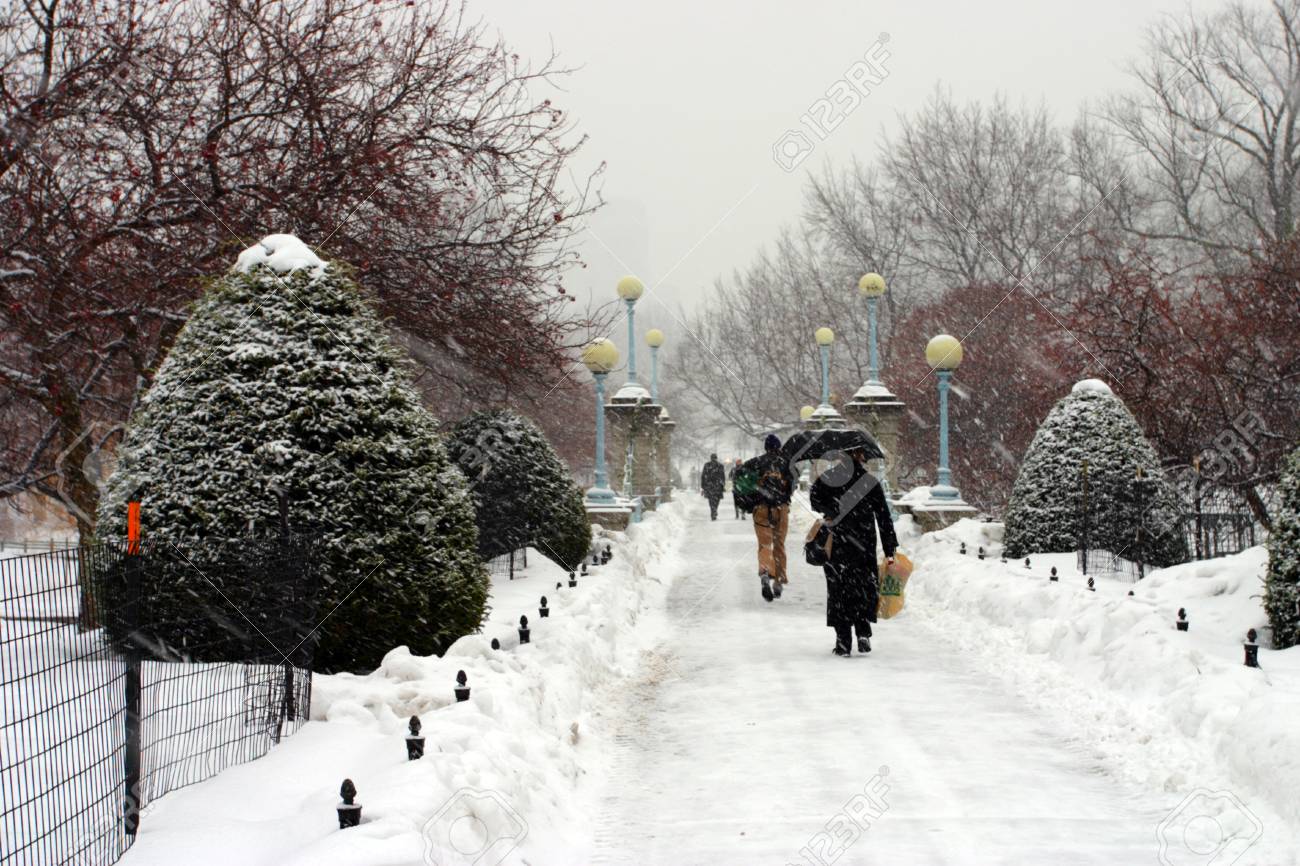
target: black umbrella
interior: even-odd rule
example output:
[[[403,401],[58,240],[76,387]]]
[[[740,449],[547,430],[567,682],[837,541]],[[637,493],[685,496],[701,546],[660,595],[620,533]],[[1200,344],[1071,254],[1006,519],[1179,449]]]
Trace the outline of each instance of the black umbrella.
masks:
[[[792,462],[820,459],[834,452],[863,451],[868,459],[884,459],[884,455],[879,446],[871,436],[862,430],[854,429],[828,429],[824,430],[804,430],[790,437],[783,446],[782,453]]]

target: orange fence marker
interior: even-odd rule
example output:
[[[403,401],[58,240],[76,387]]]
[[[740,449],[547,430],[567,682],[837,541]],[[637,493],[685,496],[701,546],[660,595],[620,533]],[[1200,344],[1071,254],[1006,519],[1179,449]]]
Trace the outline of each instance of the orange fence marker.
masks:
[[[138,501],[128,502],[128,552],[132,554],[139,554],[141,529],[140,522],[140,504]]]

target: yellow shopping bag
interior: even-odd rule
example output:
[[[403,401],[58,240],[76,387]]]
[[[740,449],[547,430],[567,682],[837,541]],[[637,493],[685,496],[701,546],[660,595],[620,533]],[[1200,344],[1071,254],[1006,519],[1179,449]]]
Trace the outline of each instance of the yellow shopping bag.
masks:
[[[889,619],[901,612],[905,602],[905,587],[914,567],[911,560],[902,553],[896,552],[893,565],[887,565],[887,561],[883,560],[879,563],[880,585],[878,615],[879,619]]]

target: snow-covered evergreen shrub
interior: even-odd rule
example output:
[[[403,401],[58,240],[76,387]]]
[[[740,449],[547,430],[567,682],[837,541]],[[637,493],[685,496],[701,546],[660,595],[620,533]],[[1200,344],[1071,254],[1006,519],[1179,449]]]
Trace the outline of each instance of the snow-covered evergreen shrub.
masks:
[[[1082,465],[1087,461],[1089,546],[1159,567],[1187,560],[1186,543],[1180,528],[1178,498],[1160,466],[1158,457],[1130,412],[1103,382],[1086,379],[1057,403],[1038,430],[1025,455],[1005,515],[1004,549],[1008,557],[1017,558],[1040,552],[1065,552],[1077,550],[1082,542],[1084,513]]]
[[[97,533],[116,540],[125,534],[125,503],[139,498],[147,537],[197,542],[195,550],[244,535],[250,525],[272,531],[278,523],[277,489],[287,490],[293,531],[313,535],[323,581],[317,617],[321,633],[314,666],[323,671],[371,669],[393,647],[404,644],[419,653],[435,653],[481,625],[489,581],[479,558],[472,503],[460,470],[452,463],[380,322],[347,272],[337,264],[325,265],[294,237],[272,235],[240,257],[236,269],[213,282],[195,308],[131,422],[101,506]],[[176,599],[211,607],[239,621],[215,588],[196,572],[169,576],[144,588],[161,603]]]
[[[565,568],[576,568],[590,546],[590,524],[582,502],[582,496],[556,451],[534,423],[513,411],[504,409],[476,412],[459,421],[448,434],[448,452],[466,476],[475,503],[481,555],[485,560],[531,544]]]
[[[1300,644],[1300,448],[1287,459],[1278,493],[1280,503],[1268,542],[1269,564],[1266,579],[1265,604],[1272,627],[1274,646],[1280,649]]]

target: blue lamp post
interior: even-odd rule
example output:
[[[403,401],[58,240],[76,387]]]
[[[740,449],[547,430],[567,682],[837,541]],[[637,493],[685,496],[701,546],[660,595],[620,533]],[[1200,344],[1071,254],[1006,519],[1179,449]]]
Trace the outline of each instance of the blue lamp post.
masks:
[[[952,485],[949,462],[948,395],[952,373],[961,363],[963,355],[962,346],[956,338],[946,334],[941,334],[932,338],[927,345],[925,352],[926,359],[935,372],[938,379],[939,417],[939,451],[936,484],[931,491],[931,497],[936,500],[958,501],[960,497],[958,489]]]
[[[637,277],[629,275],[620,279],[617,285],[617,292],[627,305],[628,333],[629,352],[627,370],[627,385],[638,384],[636,368],[634,313],[635,302],[643,295],[644,285]]]
[[[815,333],[815,338],[821,353],[822,389],[821,408],[831,408],[830,399],[829,371],[830,349],[834,339],[833,331],[828,327],[821,327]]]
[[[886,285],[884,280],[878,273],[868,273],[859,278],[859,293],[867,298],[869,322],[869,375],[868,384],[880,384],[880,367],[878,349],[877,324],[878,300],[886,293]]]
[[[657,359],[658,351],[665,341],[665,334],[660,329],[651,329],[646,334],[646,342],[650,349],[652,365],[651,396],[652,403],[658,404],[657,385]]]
[[[596,395],[596,443],[594,484],[586,493],[587,504],[602,505],[614,504],[616,497],[608,483],[605,453],[605,420],[604,416],[605,396],[604,380],[607,374],[618,364],[618,352],[616,346],[609,339],[599,338],[590,343],[583,351],[581,359],[594,376]]]

